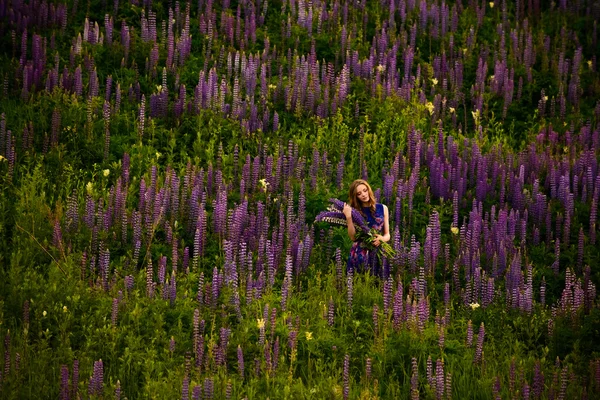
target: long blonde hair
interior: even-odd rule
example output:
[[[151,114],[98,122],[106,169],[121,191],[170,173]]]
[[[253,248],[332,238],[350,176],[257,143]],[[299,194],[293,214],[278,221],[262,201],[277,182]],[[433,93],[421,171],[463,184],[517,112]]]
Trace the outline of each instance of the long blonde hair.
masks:
[[[376,212],[375,211],[375,206],[376,202],[375,197],[373,191],[368,182],[362,179],[356,179],[351,183],[349,190],[349,203],[351,207],[358,210],[362,213],[362,204],[357,197],[357,189],[359,185],[364,185],[368,188],[369,200],[366,205],[370,208],[372,213]]]

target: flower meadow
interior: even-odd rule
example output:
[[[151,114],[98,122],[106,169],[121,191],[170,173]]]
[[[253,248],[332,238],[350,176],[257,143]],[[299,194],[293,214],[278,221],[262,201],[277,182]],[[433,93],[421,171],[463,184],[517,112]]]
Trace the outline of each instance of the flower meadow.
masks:
[[[600,75],[598,71],[600,4],[599,0],[515,1],[439,0],[240,0],[157,1],[0,0],[0,339],[0,397],[4,399],[392,399],[594,399],[600,395],[600,344],[598,204],[600,200]],[[344,227],[328,223],[341,215],[328,209],[330,198],[346,201],[349,184],[356,178],[367,179],[390,213],[391,248],[378,274],[345,270],[351,242]]]

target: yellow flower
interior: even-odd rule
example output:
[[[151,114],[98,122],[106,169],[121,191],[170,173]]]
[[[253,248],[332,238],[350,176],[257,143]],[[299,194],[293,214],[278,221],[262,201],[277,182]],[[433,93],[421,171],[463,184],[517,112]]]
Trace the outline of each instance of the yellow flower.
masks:
[[[109,176],[110,172],[110,170],[108,169],[104,169],[103,172],[103,176],[105,177]]]
[[[265,327],[265,320],[261,318],[257,319],[257,326],[260,330],[261,329]]]
[[[259,180],[260,185],[262,186],[263,190],[265,190],[268,188],[266,187],[270,185],[269,181],[268,183],[264,177],[263,179]]]
[[[453,226],[452,228],[451,226],[451,232],[453,235],[457,235],[459,232],[459,231],[458,227]]]
[[[377,66],[377,70],[380,72],[386,71],[385,70],[385,66],[380,64]]]
[[[307,331],[305,332],[306,340],[309,341],[313,339],[313,337],[312,332]]]
[[[478,303],[472,303],[471,302],[470,307],[474,310],[480,307],[480,304]]]
[[[65,312],[65,314],[68,310],[67,306],[63,306],[63,312]]]
[[[86,190],[88,194],[88,195],[92,195],[93,189],[93,183],[91,181],[86,184]]]
[[[587,63],[589,68],[591,69],[593,65],[593,61],[592,60],[588,60]]]
[[[453,107],[449,107],[449,112],[451,113],[455,113],[455,108]]]
[[[433,114],[435,107],[432,102],[427,102],[425,105],[425,106],[428,110],[430,114]]]
[[[7,159],[1,155],[0,156],[0,161],[3,161]]]
[[[431,82],[433,86],[437,85],[438,81],[436,78],[432,78],[431,81]]]
[[[475,125],[479,125],[480,117],[480,111],[478,110],[474,111],[472,111],[472,115],[475,122]]]
[[[44,317],[47,315],[47,311],[44,310],[42,314]]]
[[[489,2],[489,4],[490,8],[494,8],[494,2]]]

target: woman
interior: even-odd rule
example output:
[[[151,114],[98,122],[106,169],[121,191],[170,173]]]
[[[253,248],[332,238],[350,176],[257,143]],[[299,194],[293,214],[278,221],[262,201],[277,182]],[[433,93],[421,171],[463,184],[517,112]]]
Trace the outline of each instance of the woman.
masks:
[[[365,180],[357,179],[351,185],[349,191],[349,204],[345,204],[343,210],[347,223],[348,234],[354,242],[351,248],[347,263],[347,270],[359,271],[363,269],[369,269],[374,275],[381,275],[381,272],[376,251],[371,251],[367,248],[362,246],[361,240],[356,240],[356,230],[352,218],[352,208],[356,209],[364,216],[369,228],[374,229],[379,232],[373,243],[378,248],[382,242],[387,242],[390,240],[389,225],[389,214],[387,206],[376,202],[373,192],[369,184]]]

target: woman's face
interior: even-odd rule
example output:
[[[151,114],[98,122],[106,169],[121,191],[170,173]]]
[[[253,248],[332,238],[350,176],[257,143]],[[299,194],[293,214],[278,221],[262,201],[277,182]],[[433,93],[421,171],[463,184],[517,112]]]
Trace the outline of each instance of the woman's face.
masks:
[[[363,203],[367,203],[370,199],[368,189],[366,185],[362,184],[361,184],[357,186],[356,191],[356,195],[358,200]]]

